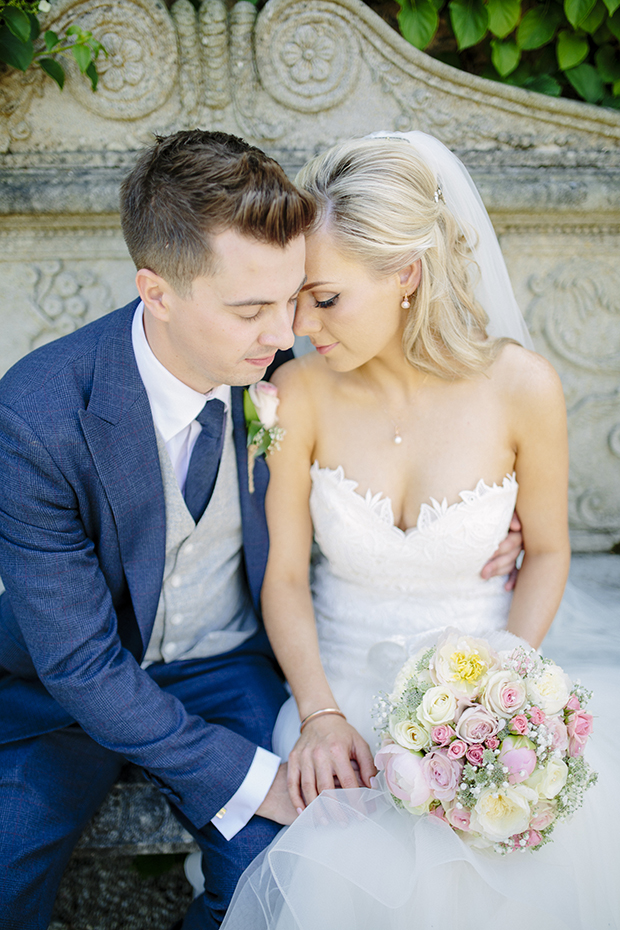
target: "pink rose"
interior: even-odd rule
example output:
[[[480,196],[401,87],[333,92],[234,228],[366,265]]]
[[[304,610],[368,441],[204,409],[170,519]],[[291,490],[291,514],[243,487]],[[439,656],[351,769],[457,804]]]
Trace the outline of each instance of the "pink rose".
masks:
[[[265,428],[268,429],[275,427],[278,421],[277,412],[277,408],[279,404],[278,391],[277,387],[271,383],[266,381],[260,381],[257,383],[250,385],[249,390],[250,397],[254,405],[260,421]]]
[[[569,738],[568,752],[569,756],[574,758],[583,754],[587,740],[593,729],[593,716],[581,710],[570,713],[568,716],[566,725]]]
[[[469,763],[475,766],[479,766],[483,764],[483,757],[484,747],[479,744],[474,744],[467,749],[466,758]]]
[[[530,821],[530,828],[538,830],[543,830],[552,823],[556,816],[557,808],[557,802],[541,798],[533,808],[532,813],[532,817]]]
[[[511,730],[518,734],[523,735],[527,734],[528,728],[528,722],[527,717],[523,714],[519,714],[512,718],[509,725]]]
[[[466,753],[468,746],[463,740],[455,739],[450,745],[447,750],[447,754],[450,759],[455,760],[462,758]]]
[[[492,750],[499,748],[500,742],[494,735],[486,740],[486,747]]]
[[[533,743],[525,737],[509,737],[504,738],[498,760],[509,769],[508,781],[512,784],[517,784],[526,780],[533,772],[537,763],[537,758]]]
[[[449,801],[455,798],[460,779],[463,765],[459,762],[450,758],[447,751],[443,749],[436,749],[430,751],[423,759],[423,766],[426,780],[434,797],[441,801]]]
[[[529,834],[525,837],[527,841],[527,847],[533,847],[539,845],[543,839],[541,834],[537,831],[533,829],[530,829]]]
[[[455,731],[450,725],[442,724],[432,728],[431,733],[431,737],[433,742],[441,746],[446,746],[455,735]]]
[[[434,817],[445,822],[448,822],[446,816],[445,812],[441,804],[437,806],[438,807],[433,808],[429,811],[429,815]]]
[[[470,811],[463,808],[459,809],[455,806],[452,806],[446,813],[446,818],[448,822],[453,828],[466,832],[470,832],[470,820],[471,816]]]
[[[572,694],[569,699],[565,706],[566,709],[570,710],[577,711],[581,710],[580,702],[576,695]]]
[[[409,803],[415,807],[425,803],[430,797],[430,789],[423,766],[422,755],[406,749],[394,743],[388,743],[377,752],[374,762],[377,768],[385,771],[386,781],[389,789],[394,796]]]
[[[546,717],[542,710],[535,706],[530,709],[530,719],[533,724],[537,726],[545,722]]]
[[[458,722],[456,729],[457,736],[466,742],[472,744],[484,743],[485,740],[497,733],[500,724],[498,718],[486,708],[476,704],[475,706],[468,708],[463,712]]]
[[[551,749],[563,753],[567,750],[569,741],[567,728],[562,719],[558,715],[553,715],[546,718],[544,725],[550,734],[552,739]]]

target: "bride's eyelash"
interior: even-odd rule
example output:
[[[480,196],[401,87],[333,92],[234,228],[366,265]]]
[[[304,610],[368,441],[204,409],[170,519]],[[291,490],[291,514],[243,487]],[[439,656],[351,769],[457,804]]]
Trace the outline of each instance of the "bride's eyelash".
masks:
[[[340,295],[336,294],[335,296],[326,300],[320,301],[315,299],[316,307],[321,308],[328,308],[335,305]]]

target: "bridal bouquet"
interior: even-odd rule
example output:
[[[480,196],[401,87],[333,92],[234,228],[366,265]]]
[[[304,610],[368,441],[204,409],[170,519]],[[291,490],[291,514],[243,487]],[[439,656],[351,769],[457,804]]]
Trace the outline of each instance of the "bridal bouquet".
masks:
[[[585,790],[598,778],[582,756],[592,728],[592,716],[583,710],[592,693],[570,679],[560,667],[523,646],[496,652],[488,642],[449,628],[435,645],[409,659],[398,673],[392,693],[380,705],[384,741],[374,760],[397,806],[415,814],[427,813],[447,822],[462,838],[477,847],[491,847],[503,854],[528,848],[539,848],[548,841],[556,823],[572,814],[582,803]]]

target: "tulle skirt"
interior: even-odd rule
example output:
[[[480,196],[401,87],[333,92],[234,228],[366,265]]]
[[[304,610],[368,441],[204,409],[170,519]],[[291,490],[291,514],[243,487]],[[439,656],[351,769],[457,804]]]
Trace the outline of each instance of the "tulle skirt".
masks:
[[[542,649],[595,693],[588,709],[595,717],[594,733],[588,744],[587,759],[600,777],[571,821],[557,824],[552,842],[539,849],[502,855],[468,846],[448,825],[430,816],[416,817],[396,809],[386,792],[364,788],[323,792],[289,828],[285,828],[245,872],[236,891],[222,930],[501,930],[607,930],[620,928],[620,676],[618,665],[620,638],[617,610],[573,589],[567,596],[557,622],[559,632]],[[361,682],[334,682],[342,707],[372,700]],[[288,705],[279,724],[280,749],[293,742],[298,721],[294,706]]]

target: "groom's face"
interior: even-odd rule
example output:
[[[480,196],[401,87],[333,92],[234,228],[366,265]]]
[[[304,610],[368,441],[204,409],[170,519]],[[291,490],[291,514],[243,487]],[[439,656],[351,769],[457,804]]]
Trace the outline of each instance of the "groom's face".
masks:
[[[294,340],[292,328],[297,296],[304,280],[305,243],[302,235],[283,247],[260,242],[229,230],[212,237],[211,242],[215,259],[214,273],[196,278],[188,295],[180,296],[164,280],[159,298],[149,303],[140,289],[149,314],[144,314],[147,338],[160,362],[182,381],[199,392],[204,392],[219,384],[243,385],[261,380],[278,349],[290,348]]]

